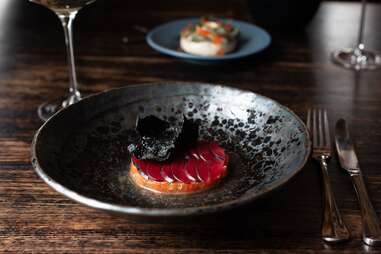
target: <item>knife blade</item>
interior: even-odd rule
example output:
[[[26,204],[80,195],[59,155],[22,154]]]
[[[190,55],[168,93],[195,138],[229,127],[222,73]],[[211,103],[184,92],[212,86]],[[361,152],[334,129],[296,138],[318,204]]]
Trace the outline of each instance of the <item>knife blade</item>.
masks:
[[[345,120],[341,119],[337,121],[335,131],[335,142],[338,155],[340,164],[342,168],[346,170],[350,173],[360,173],[360,169],[357,156],[355,150],[353,142],[350,136],[348,128],[346,124]]]
[[[341,119],[336,123],[335,132],[335,142],[340,164],[342,168],[346,170],[349,174],[356,192],[360,208],[363,229],[362,236],[363,242],[368,245],[381,245],[381,229],[378,217],[375,211],[367,192],[366,186],[360,169],[353,142],[349,134],[349,131],[345,120]]]

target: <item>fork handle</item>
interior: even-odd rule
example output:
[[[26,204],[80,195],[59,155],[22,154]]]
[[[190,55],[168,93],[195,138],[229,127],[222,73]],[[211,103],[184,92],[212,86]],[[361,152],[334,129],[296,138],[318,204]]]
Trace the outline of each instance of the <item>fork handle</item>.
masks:
[[[322,171],[324,190],[324,209],[323,222],[321,231],[323,240],[332,243],[337,242],[341,242],[350,239],[350,234],[344,222],[343,221],[339,211],[337,207],[336,203],[331,186],[329,177],[328,172],[328,168],[325,156],[321,156],[319,161]]]
[[[355,188],[359,203],[361,212],[363,232],[363,241],[368,245],[381,245],[381,229],[379,223],[380,223],[376,213],[369,198],[362,175],[360,174],[352,174],[351,177],[353,184]]]

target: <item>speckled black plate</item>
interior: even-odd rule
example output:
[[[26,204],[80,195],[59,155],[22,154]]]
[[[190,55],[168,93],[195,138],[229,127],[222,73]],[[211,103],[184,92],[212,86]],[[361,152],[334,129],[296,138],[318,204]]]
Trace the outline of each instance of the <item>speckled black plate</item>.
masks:
[[[163,83],[131,86],[113,90],[89,97],[76,104],[62,110],[43,125],[35,136],[32,147],[32,160],[34,168],[40,177],[55,190],[76,201],[94,208],[129,215],[160,216],[178,216],[202,214],[234,207],[260,197],[285,183],[302,169],[310,153],[310,143],[308,133],[304,124],[293,112],[270,99],[250,92],[218,85],[186,83]],[[144,115],[154,114],[170,121],[183,114],[200,122],[200,135],[202,139],[212,139],[218,141],[228,152],[231,157],[227,177],[213,188],[199,193],[187,195],[166,195],[156,194],[136,187],[130,180],[128,176],[129,155],[127,149],[136,118],[139,114]]]

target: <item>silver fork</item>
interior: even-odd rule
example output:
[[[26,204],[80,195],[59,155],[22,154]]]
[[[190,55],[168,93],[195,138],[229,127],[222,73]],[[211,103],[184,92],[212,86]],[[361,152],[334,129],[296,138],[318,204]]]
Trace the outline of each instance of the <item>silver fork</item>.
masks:
[[[327,242],[339,242],[347,240],[350,238],[350,234],[345,224],[342,219],[335,200],[331,186],[328,171],[327,161],[330,159],[332,153],[328,119],[326,110],[316,109],[308,109],[307,124],[308,128],[312,134],[312,139],[313,147],[312,158],[318,161],[320,164],[322,171],[324,190],[324,207],[323,222],[321,231],[323,240]]]

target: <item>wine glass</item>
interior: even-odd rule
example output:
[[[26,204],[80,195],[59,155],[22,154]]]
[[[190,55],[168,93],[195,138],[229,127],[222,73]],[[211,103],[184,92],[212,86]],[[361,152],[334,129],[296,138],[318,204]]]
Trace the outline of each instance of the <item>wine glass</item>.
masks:
[[[358,41],[357,45],[353,48],[338,49],[332,53],[332,58],[335,63],[345,68],[352,69],[357,71],[364,70],[373,70],[381,67],[381,57],[378,53],[365,49],[364,40],[364,30],[366,11],[366,0],[363,0],[362,3],[361,11],[360,26],[358,36]]]
[[[44,6],[56,13],[62,24],[64,31],[68,62],[69,70],[69,79],[70,83],[69,92],[68,98],[66,100],[58,99],[52,101],[46,102],[39,106],[38,111],[39,118],[45,121],[48,119],[61,108],[73,104],[77,102],[81,99],[81,95],[78,89],[78,84],[76,74],[74,54],[73,45],[72,24],[79,10],[83,7],[97,0],[28,0],[30,1]]]

